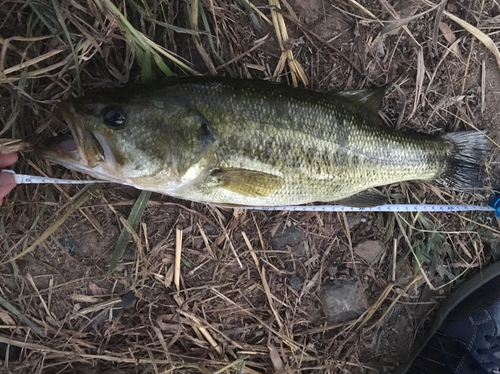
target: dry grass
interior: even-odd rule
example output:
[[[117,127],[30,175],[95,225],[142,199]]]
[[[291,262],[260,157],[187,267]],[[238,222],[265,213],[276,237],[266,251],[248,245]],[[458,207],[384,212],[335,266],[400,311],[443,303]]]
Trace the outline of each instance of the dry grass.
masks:
[[[0,354],[7,347],[11,356],[0,369],[7,373],[232,373],[304,373],[371,372],[390,370],[406,356],[408,336],[415,336],[434,307],[465,274],[498,257],[498,221],[489,214],[362,214],[259,212],[218,209],[154,194],[150,198],[133,189],[121,186],[86,187],[19,185],[0,209],[0,261],[2,265],[0,295]],[[328,1],[177,0],[167,1],[55,0],[5,1],[0,4],[0,134],[6,139],[23,139],[29,143],[1,142],[0,151],[14,150],[66,129],[55,108],[61,98],[97,88],[158,79],[163,76],[207,73],[275,80],[319,90],[358,89],[394,81],[401,90],[388,93],[383,116],[395,125],[405,101],[402,129],[432,133],[472,128],[487,129],[496,140],[500,83],[498,64],[498,3],[481,1],[437,3],[417,1],[358,0]],[[340,325],[328,325],[320,301],[320,289],[330,279],[358,279],[370,306],[360,318]],[[497,175],[496,148],[486,162],[487,188],[474,194],[462,194],[423,183],[406,183],[384,187],[394,202],[426,202],[485,203]],[[270,239],[293,224],[305,233],[304,257],[291,249],[271,250]],[[19,172],[70,178],[84,177],[42,162],[27,152],[16,167]],[[370,264],[355,255],[354,246],[366,239],[381,241],[384,251],[377,262]],[[109,264],[121,258],[113,272]],[[148,201],[143,214],[140,205]]]

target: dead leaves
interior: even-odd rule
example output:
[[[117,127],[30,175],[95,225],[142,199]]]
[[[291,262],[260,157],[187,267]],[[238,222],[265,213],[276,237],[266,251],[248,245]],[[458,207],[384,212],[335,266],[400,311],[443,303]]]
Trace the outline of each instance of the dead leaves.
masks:
[[[439,28],[443,36],[449,44],[450,46],[450,50],[461,60],[463,60],[463,57],[461,53],[459,48],[458,43],[455,43],[457,39],[454,32],[453,31],[449,25],[443,22],[439,22]]]
[[[304,70],[299,62],[295,59],[291,48],[292,44],[289,38],[287,28],[283,16],[277,10],[271,10],[272,19],[282,54],[279,60],[273,76],[276,77],[280,75],[284,68],[286,62],[288,62],[289,67],[293,84],[297,88],[299,81],[307,87],[309,83],[309,80]],[[269,0],[269,4],[279,10],[281,8],[279,0]]]

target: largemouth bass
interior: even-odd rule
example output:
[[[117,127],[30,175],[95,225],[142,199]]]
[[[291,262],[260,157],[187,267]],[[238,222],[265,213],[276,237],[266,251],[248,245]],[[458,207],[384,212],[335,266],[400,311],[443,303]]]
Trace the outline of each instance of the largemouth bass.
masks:
[[[43,157],[68,168],[102,179],[189,200],[222,204],[267,206],[304,204],[317,201],[336,202],[356,206],[371,206],[385,203],[386,197],[372,188],[397,182],[412,180],[435,181],[445,186],[461,189],[481,186],[479,161],[489,147],[486,137],[479,132],[467,131],[431,136],[396,131],[384,125],[377,113],[386,89],[331,93],[320,93],[257,80],[199,77],[174,78],[162,84],[135,86],[106,91],[61,102],[60,109],[71,130],[71,136],[55,140],[40,151]]]

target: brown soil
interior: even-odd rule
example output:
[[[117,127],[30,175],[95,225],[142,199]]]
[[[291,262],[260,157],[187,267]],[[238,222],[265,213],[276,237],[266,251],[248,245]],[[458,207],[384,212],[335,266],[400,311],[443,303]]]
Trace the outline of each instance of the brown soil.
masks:
[[[390,372],[410,354],[412,338],[421,338],[437,304],[461,281],[497,255],[498,221],[488,213],[461,214],[313,213],[262,212],[221,209],[153,194],[117,271],[108,272],[120,231],[141,192],[126,186],[103,185],[33,252],[11,261],[43,234],[83,188],[25,185],[10,194],[0,209],[0,259],[2,263],[0,297],[0,342],[23,350],[2,365],[6,373],[208,373],[329,373]],[[433,28],[439,12],[420,1],[282,1],[281,6],[290,40],[286,43],[310,79],[310,88],[323,91],[367,88],[393,82],[399,85],[406,101],[402,130],[432,133],[470,129],[469,122],[499,139],[500,71],[495,58],[476,38],[445,16],[441,20],[454,32],[460,57],[446,51],[451,43]],[[148,67],[157,80],[163,75],[153,57],[141,63],[141,55],[106,2],[77,0],[70,2],[3,2],[0,6],[0,118],[6,129],[2,136],[33,141],[67,130],[55,107],[61,98],[84,91],[140,81]],[[202,0],[199,27],[204,30],[203,16],[212,32],[215,51],[228,66],[217,70],[221,74],[293,83],[288,66],[273,77],[281,52],[273,25],[245,5],[246,1]],[[188,61],[193,68],[209,75],[210,67],[190,34],[165,28],[149,19],[193,30],[185,2],[126,2],[115,2],[136,30]],[[419,182],[403,183],[382,188],[395,202],[485,204],[498,180],[497,146],[485,162],[486,188],[469,195]],[[365,321],[365,315],[338,325],[330,325],[321,302],[322,286],[337,279],[359,281],[374,315]],[[448,1],[445,9],[482,30],[498,43],[494,20],[500,11],[494,2]],[[18,172],[76,179],[85,177],[45,163],[27,152],[15,167]],[[270,240],[293,225],[305,234],[300,246],[274,250]],[[353,255],[352,247],[368,239],[380,243],[385,251],[373,264]],[[382,111],[390,126],[395,126],[404,101],[396,89],[388,92]],[[173,278],[178,229],[183,231],[179,291]],[[214,67],[222,65],[203,32],[200,44]],[[78,87],[72,50],[59,19],[65,24],[77,56],[81,91]],[[130,290],[137,299],[123,309],[111,309]],[[415,20],[387,31],[382,28],[395,19],[416,16]],[[188,72],[163,56],[164,63],[178,75]],[[271,19],[268,2],[254,1],[260,12]],[[416,99],[418,69],[424,69],[420,96]],[[31,331],[22,315],[42,330]],[[262,45],[248,53],[258,39],[268,37]],[[418,277],[424,270],[433,287]],[[387,288],[387,297],[377,306],[376,302]]]

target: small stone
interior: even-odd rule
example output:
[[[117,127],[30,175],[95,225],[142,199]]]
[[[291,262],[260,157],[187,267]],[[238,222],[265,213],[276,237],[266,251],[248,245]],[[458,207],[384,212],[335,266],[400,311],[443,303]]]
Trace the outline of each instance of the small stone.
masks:
[[[325,283],[322,285],[320,294],[323,310],[329,323],[335,324],[344,322],[358,317],[367,310],[368,304],[365,296],[363,292],[360,288],[357,281],[348,280],[346,281],[336,280],[334,281]]]
[[[399,268],[396,273],[396,282],[399,286],[404,287],[410,283],[414,278],[415,276],[413,272],[413,267],[409,265],[409,264],[405,262]]]
[[[136,256],[136,252],[137,251],[133,250],[129,245],[125,250],[123,254],[122,259],[127,261],[131,261],[135,260]]]
[[[447,10],[451,13],[456,13],[457,9],[457,6],[455,4],[451,3],[450,4],[446,4]]]
[[[63,238],[60,240],[61,245],[65,248],[70,252],[73,253],[79,257],[83,258],[85,257],[80,248],[72,236],[68,236]]]
[[[275,250],[284,250],[287,246],[292,247],[298,244],[304,239],[304,235],[303,231],[299,229],[294,226],[291,226],[285,230],[282,234],[276,235],[271,241],[271,247]]]
[[[378,260],[383,253],[384,249],[380,241],[364,241],[353,248],[355,254],[363,259],[370,264],[372,264]]]
[[[300,291],[302,287],[302,283],[300,279],[296,275],[292,275],[290,278],[290,284],[293,289],[297,291]]]
[[[303,242],[300,243],[294,247],[292,247],[292,251],[295,256],[300,257],[305,256],[305,247]]]
[[[9,361],[14,362],[19,360],[21,356],[21,352],[22,348],[2,342],[0,344],[0,360],[5,361],[8,359]]]
[[[352,229],[361,224],[362,223],[362,219],[359,215],[358,213],[348,213],[347,216],[347,223],[350,229]]]
[[[211,235],[216,233],[217,231],[217,229],[211,225],[207,223],[205,223],[204,225],[203,223],[203,228],[208,235]]]

